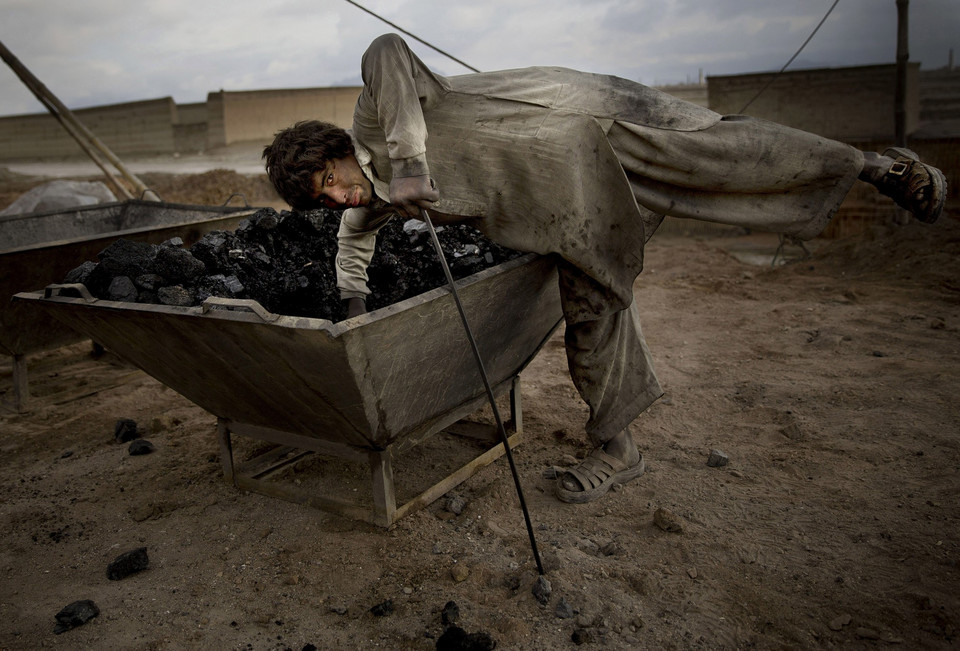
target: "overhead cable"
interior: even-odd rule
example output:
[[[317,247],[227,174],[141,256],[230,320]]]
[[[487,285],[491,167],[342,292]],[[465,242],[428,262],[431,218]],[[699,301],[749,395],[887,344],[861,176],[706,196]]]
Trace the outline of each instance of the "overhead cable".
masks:
[[[424,40],[408,31],[389,21],[372,11],[351,0],[345,0],[349,3],[380,20],[401,32],[413,38],[423,44],[474,72],[480,72],[480,70],[475,68]]]
[[[739,113],[743,113],[769,86],[773,84],[776,80],[801,52],[810,41],[824,23],[827,18],[838,4],[839,0],[835,0],[819,23],[799,48],[794,54],[764,87],[760,89],[754,97],[745,104]]]

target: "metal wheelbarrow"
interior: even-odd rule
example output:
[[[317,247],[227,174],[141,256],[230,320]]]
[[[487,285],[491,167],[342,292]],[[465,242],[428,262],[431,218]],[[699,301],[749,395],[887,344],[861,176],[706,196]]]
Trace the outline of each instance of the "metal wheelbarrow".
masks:
[[[26,357],[28,353],[51,349],[81,341],[83,337],[70,327],[51,319],[28,304],[11,302],[12,294],[45,286],[53,279],[63,278],[69,271],[88,260],[92,260],[113,241],[121,238],[157,244],[174,237],[180,237],[188,247],[207,232],[215,230],[234,230],[242,220],[252,215],[256,210],[249,207],[206,206],[131,200],[85,206],[67,210],[0,216],[0,352],[13,357],[13,402],[17,411],[22,411],[28,396]]]
[[[454,302],[444,287],[336,324],[327,320],[285,316],[267,312],[256,301],[212,298],[198,308],[124,303],[93,299],[82,285],[51,285],[43,291],[19,293],[15,298],[66,322],[217,417],[224,477],[240,488],[319,507],[325,510],[386,527],[404,515],[429,504],[504,453],[495,426],[479,428],[480,436],[490,442],[487,450],[404,503],[398,504],[392,465],[399,456],[483,407],[488,400]],[[509,442],[518,442],[523,429],[518,376],[563,320],[554,259],[529,254],[457,281],[458,293],[469,316],[496,396],[510,395]],[[326,489],[307,491],[269,479],[310,452],[368,465],[373,504],[331,496]],[[234,435],[279,446],[242,465],[234,457]]]

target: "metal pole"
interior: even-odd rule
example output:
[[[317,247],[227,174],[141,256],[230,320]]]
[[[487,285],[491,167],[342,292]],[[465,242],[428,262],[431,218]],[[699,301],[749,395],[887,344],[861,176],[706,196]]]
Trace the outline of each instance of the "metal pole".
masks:
[[[533,555],[540,575],[544,575],[544,571],[538,550],[529,514],[507,436],[481,356],[460,299],[453,277],[441,248],[438,236],[431,220],[426,210],[421,208],[421,216],[428,226],[434,246],[445,274],[450,290],[459,312],[465,331],[473,352],[494,416],[505,452],[513,477],[524,517]]]
[[[72,126],[74,130],[66,129],[79,142],[78,133],[103,154],[107,159],[134,187],[138,194],[145,196],[150,190],[133,173],[129,171],[119,158],[104,144],[64,105],[23,64],[0,41],[0,55],[27,87],[41,102],[62,124],[66,121]],[[154,194],[155,200],[160,199]]]
[[[896,75],[894,119],[895,117],[895,140],[898,147],[907,147],[906,120],[906,100],[907,68],[909,60],[908,35],[908,10],[909,0],[896,0],[898,21],[897,28]]]

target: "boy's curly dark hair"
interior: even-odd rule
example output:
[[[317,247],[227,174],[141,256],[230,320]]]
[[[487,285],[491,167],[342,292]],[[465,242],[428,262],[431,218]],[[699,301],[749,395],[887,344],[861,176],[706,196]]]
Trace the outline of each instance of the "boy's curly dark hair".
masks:
[[[328,161],[353,155],[355,150],[350,136],[345,130],[330,123],[314,120],[300,122],[276,133],[273,143],[264,148],[262,156],[269,179],[280,196],[295,210],[302,211],[319,208],[322,204],[312,198],[313,190],[313,174],[324,169]]]

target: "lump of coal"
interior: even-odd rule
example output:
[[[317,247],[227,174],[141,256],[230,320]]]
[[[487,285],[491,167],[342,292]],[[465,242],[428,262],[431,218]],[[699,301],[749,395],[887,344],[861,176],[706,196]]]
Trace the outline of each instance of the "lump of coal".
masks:
[[[107,576],[109,580],[120,580],[130,575],[148,568],[149,562],[146,547],[140,547],[124,553],[119,556],[108,565],[107,570]]]
[[[161,288],[157,291],[157,296],[160,303],[173,306],[187,307],[194,304],[194,293],[180,285],[175,285]]]
[[[89,600],[78,600],[66,606],[58,612],[55,616],[57,623],[54,629],[54,634],[59,634],[71,629],[82,625],[91,619],[99,615],[99,609],[93,601]]]
[[[487,633],[482,631],[473,633],[468,633],[463,629],[457,626],[450,626],[438,639],[436,643],[436,649],[439,651],[491,651],[496,648],[496,641]]]
[[[79,283],[88,284],[88,279],[93,271],[97,266],[97,263],[91,261],[87,261],[69,272],[64,279],[64,283],[70,284]]]
[[[539,575],[532,589],[532,593],[539,603],[546,606],[549,602],[552,591],[552,587],[549,581],[543,575]]]
[[[392,599],[388,599],[370,608],[370,612],[374,615],[380,617],[386,616],[392,614],[394,610],[394,605]]]
[[[188,250],[171,246],[161,246],[154,257],[153,264],[153,273],[173,283],[178,284],[194,280],[206,272],[206,266],[203,262],[192,255]]]
[[[116,441],[120,443],[128,442],[139,437],[136,420],[128,419],[120,419],[116,421],[114,429],[114,436]]]
[[[157,247],[144,243],[122,239],[118,239],[112,243],[98,255],[102,269],[112,276],[124,276],[135,277],[142,274],[147,273],[155,255]]]
[[[98,255],[99,262],[86,262],[68,273],[66,282],[83,282],[95,297],[176,306],[198,306],[211,296],[255,300],[272,313],[340,321],[346,316],[336,285],[335,262],[340,213],[325,209],[303,212],[290,212],[264,208],[242,222],[235,231],[213,231],[186,249],[177,237],[157,246],[118,239]],[[376,310],[446,284],[446,279],[424,223],[392,219],[379,231],[375,252],[368,271],[370,294],[366,302],[368,310]],[[438,238],[454,278],[462,278],[522,254],[496,244],[468,225],[456,224],[437,227]]]
[[[444,627],[454,624],[458,621],[460,613],[458,605],[452,600],[446,603],[441,613],[441,622]]]
[[[128,454],[132,456],[137,456],[149,454],[155,450],[155,446],[151,442],[144,439],[133,439],[128,447]]]
[[[137,300],[138,294],[137,289],[132,280],[127,276],[117,276],[112,279],[108,288],[107,293],[110,300],[116,301],[133,302]]]

